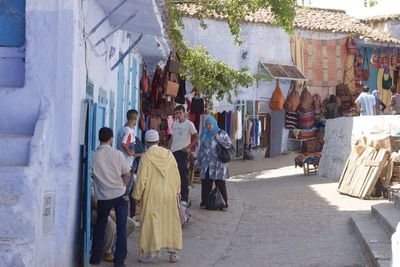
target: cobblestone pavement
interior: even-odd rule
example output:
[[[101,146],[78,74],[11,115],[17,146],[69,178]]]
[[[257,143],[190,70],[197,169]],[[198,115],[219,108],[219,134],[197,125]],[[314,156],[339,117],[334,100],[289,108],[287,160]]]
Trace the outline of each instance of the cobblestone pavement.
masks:
[[[230,209],[226,212],[205,211],[199,209],[200,185],[191,190],[193,220],[184,230],[184,249],[179,254],[181,261],[174,266],[230,266],[355,266],[365,266],[358,243],[349,225],[349,218],[352,213],[363,210],[369,210],[371,205],[381,201],[364,201],[337,194],[337,184],[316,176],[304,176],[301,169],[292,167],[294,155],[287,155],[280,157],[257,161],[239,161],[231,163],[231,172],[232,178],[228,184],[228,190]],[[166,255],[159,264],[140,264],[136,261],[137,255],[137,231],[129,239],[129,254],[126,262],[128,266],[171,266]],[[101,266],[113,266],[104,262]]]

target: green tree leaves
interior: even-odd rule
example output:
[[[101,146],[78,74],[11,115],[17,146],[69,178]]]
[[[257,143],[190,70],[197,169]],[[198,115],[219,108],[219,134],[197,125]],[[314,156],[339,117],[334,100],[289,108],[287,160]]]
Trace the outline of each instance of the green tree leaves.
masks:
[[[203,92],[204,95],[210,104],[213,96],[220,100],[226,96],[230,102],[233,95],[238,94],[238,87],[248,87],[253,84],[256,78],[245,69],[239,70],[235,70],[223,62],[213,59],[206,48],[200,46],[192,48],[188,47],[181,32],[184,27],[183,18],[185,15],[180,8],[180,4],[187,3],[195,3],[200,10],[198,13],[203,15],[199,19],[202,27],[206,30],[207,26],[203,19],[213,14],[224,17],[229,26],[234,42],[240,46],[240,23],[244,21],[245,17],[261,9],[268,8],[274,13],[277,23],[282,26],[288,31],[292,31],[292,24],[295,14],[295,6],[296,4],[294,0],[211,0],[183,1],[166,0],[169,21],[168,32],[170,38],[180,58],[181,64],[180,75],[191,81],[194,86]]]

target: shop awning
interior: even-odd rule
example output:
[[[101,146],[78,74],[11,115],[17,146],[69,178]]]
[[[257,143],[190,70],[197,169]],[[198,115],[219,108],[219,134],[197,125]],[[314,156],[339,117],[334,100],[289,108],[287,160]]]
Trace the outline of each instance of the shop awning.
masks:
[[[296,66],[292,65],[273,64],[271,63],[260,63],[262,67],[266,70],[266,72],[270,75],[275,79],[286,80],[293,80],[306,81],[307,79],[304,74],[300,72]]]
[[[141,41],[137,45],[136,47],[140,52],[147,62],[154,61],[149,64],[162,60],[165,60],[169,53],[169,49],[167,41],[166,41],[162,15],[162,7],[158,5],[158,1],[146,0],[95,0],[103,10],[106,15],[105,17],[112,25],[121,30],[127,31],[131,33],[134,40],[140,35],[142,35]]]

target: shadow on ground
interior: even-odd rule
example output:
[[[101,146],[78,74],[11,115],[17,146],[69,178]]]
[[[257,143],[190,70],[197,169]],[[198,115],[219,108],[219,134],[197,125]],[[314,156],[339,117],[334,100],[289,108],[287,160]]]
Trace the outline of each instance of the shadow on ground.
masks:
[[[184,249],[180,253],[181,261],[173,266],[269,266],[365,266],[359,245],[349,225],[350,215],[357,211],[366,210],[379,201],[364,201],[337,194],[337,184],[316,176],[303,176],[302,170],[291,167],[292,155],[281,159],[280,164],[278,159],[259,162],[263,167],[251,162],[252,168],[244,168],[247,162],[232,162],[231,169],[238,173],[251,173],[234,176],[228,184],[229,203],[230,207],[228,212],[217,212],[201,210],[197,207],[200,202],[200,185],[191,190],[193,221],[184,230]],[[129,239],[129,253],[126,266],[171,266],[164,257],[159,264],[140,264],[136,261],[138,233],[136,231]],[[100,266],[113,266],[105,263]],[[273,168],[266,168],[266,164]]]

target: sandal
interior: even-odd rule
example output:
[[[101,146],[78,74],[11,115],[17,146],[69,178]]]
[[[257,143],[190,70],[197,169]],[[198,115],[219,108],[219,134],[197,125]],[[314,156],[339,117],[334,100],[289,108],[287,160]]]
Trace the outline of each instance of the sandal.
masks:
[[[174,253],[170,253],[170,255],[169,262],[171,263],[175,263],[179,262],[179,257]]]

